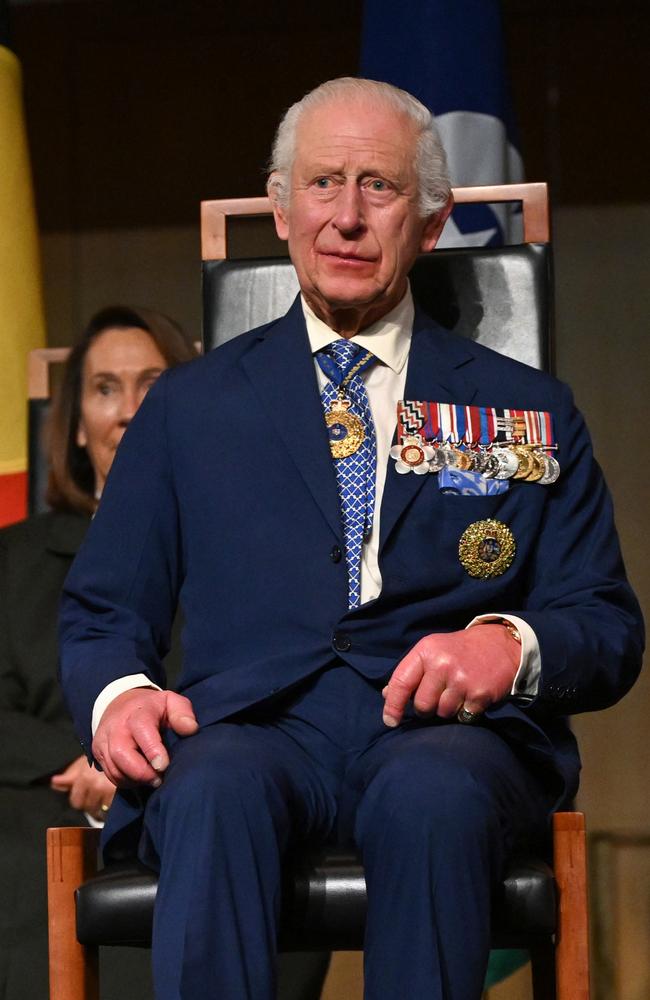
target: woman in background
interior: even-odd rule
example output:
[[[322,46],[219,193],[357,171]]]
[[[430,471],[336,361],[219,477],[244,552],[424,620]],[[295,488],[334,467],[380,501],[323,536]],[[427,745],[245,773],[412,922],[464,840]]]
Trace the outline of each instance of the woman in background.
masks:
[[[47,499],[52,510],[0,531],[0,999],[5,1000],[46,1000],[48,991],[45,852],[45,829],[49,826],[81,825],[101,821],[111,802],[115,789],[102,773],[89,766],[72,729],[57,683],[57,623],[59,599],[64,579],[89,525],[122,435],[146,393],[161,372],[197,355],[191,341],[173,321],[154,311],[117,306],[96,313],[68,357],[59,392],[53,406],[48,438],[50,469]],[[146,996],[147,955],[126,958],[106,962],[106,971],[119,967],[119,984],[112,971],[104,979],[102,1000],[129,1000]]]

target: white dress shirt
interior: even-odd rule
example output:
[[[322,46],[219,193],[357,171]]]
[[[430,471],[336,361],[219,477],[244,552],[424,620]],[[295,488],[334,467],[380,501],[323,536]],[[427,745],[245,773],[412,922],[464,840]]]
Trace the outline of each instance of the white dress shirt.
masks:
[[[376,488],[373,527],[369,539],[363,544],[361,570],[361,604],[375,599],[381,594],[382,582],[378,559],[381,505],[392,442],[396,426],[397,401],[403,399],[414,316],[414,302],[409,288],[400,303],[382,318],[353,337],[353,341],[374,354],[379,361],[362,374],[375,427],[377,456]],[[536,636],[530,625],[519,617],[508,614],[491,613],[477,616],[466,626],[502,619],[512,622],[518,630],[522,641],[520,661],[511,694],[522,697],[532,697],[536,693],[541,667],[541,656]],[[123,677],[107,685],[99,695],[94,706],[92,723],[94,734],[104,709],[118,694],[135,687],[156,687],[143,673]],[[303,297],[302,303],[310,346],[314,355],[340,336],[314,314]],[[328,379],[314,358],[315,372],[321,391]]]

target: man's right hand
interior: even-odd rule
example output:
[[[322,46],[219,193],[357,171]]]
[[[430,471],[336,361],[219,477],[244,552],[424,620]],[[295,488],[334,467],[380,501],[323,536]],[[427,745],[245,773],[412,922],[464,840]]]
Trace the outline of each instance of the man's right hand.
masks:
[[[149,688],[134,688],[115,697],[103,713],[92,744],[93,754],[108,778],[119,788],[135,784],[148,784],[158,788],[161,782],[160,774],[169,765],[169,757],[161,739],[161,730],[168,727],[181,736],[188,736],[197,732],[199,727],[189,699],[172,691]]]

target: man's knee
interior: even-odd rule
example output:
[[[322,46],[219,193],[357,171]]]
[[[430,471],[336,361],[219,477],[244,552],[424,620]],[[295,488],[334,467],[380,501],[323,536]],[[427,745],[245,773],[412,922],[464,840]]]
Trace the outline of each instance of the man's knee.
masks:
[[[365,840],[379,837],[396,838],[404,842],[421,837],[429,830],[436,838],[445,838],[490,837],[498,820],[498,808],[492,797],[490,784],[481,780],[484,763],[478,759],[480,739],[476,740],[476,755],[439,736],[435,731],[420,730],[384,759],[369,781],[359,806],[357,821],[357,834]]]

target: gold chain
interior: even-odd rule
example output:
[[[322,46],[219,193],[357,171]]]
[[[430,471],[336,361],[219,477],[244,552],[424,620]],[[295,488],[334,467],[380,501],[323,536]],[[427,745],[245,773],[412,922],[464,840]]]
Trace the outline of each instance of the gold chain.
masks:
[[[369,350],[350,370],[342,380],[337,389],[337,394],[341,400],[345,397],[345,388],[346,386],[358,371],[373,355]]]

